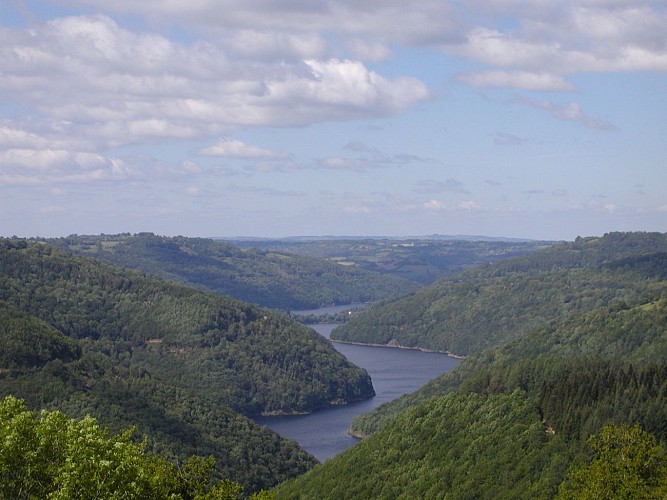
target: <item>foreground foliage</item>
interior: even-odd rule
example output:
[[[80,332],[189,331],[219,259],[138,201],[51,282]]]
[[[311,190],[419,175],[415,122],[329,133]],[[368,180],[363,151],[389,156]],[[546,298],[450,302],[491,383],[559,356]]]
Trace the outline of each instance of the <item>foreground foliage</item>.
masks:
[[[38,414],[29,411],[23,402],[13,397],[7,397],[0,403],[0,498],[16,500],[29,499],[143,499],[150,498],[161,499],[234,500],[239,498],[244,488],[229,480],[213,481],[214,458],[191,457],[183,467],[178,467],[166,459],[145,453],[146,441],[137,443],[132,440],[132,429],[113,437],[91,417],[76,420],[68,419],[63,413],[44,411]],[[251,497],[256,499],[271,498],[267,493],[260,493]]]
[[[558,499],[579,499],[583,500],[594,499],[604,500],[623,499],[653,499],[657,500],[667,498],[667,452],[663,443],[657,442],[654,435],[646,432],[638,425],[623,424],[619,426],[606,425],[598,435],[591,436],[588,441],[595,457],[591,462],[575,468],[569,473],[567,482],[561,484]]]

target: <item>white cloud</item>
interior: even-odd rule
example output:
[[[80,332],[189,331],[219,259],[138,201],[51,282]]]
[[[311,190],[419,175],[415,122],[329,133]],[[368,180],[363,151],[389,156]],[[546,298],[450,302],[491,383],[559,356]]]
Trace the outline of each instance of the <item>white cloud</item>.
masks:
[[[248,30],[264,33],[291,34],[299,36],[303,34],[333,32],[346,39],[391,40],[410,45],[431,44],[461,37],[462,23],[456,8],[440,0],[413,0],[408,9],[402,0],[384,0],[370,4],[353,0],[296,0],[277,2],[270,0],[255,0],[251,2],[243,0],[198,0],[187,2],[148,0],[138,2],[131,0],[117,0],[113,2],[102,2],[98,0],[70,0],[71,3],[91,5],[102,11],[138,14],[156,20],[179,23],[200,31],[215,34],[236,44],[238,37]]]
[[[470,26],[465,43],[451,43],[440,46],[444,52],[466,57],[483,63],[494,69],[462,75],[459,80],[475,86],[507,86],[525,90],[567,91],[574,90],[574,86],[563,78],[568,75],[586,72],[653,71],[667,72],[667,12],[655,2],[599,1],[572,2],[555,0],[551,1],[502,0],[498,1],[473,1],[470,6],[485,23]],[[513,20],[508,29],[501,25],[509,19]]]
[[[285,80],[276,80],[269,82],[267,86],[271,101],[287,103],[298,101],[297,111],[293,110],[290,115],[297,115],[299,109],[311,109],[314,115],[324,113],[333,119],[367,115],[386,116],[403,110],[411,104],[429,98],[429,91],[423,83],[413,78],[403,77],[390,81],[368,69],[359,61],[331,59],[326,61],[312,60],[305,61],[311,75]]]
[[[74,153],[58,151],[23,151],[11,150],[0,154],[0,185],[26,185],[64,183],[94,182],[112,180],[128,180],[142,177],[135,169],[121,160],[91,156],[84,153]]]
[[[464,210],[469,211],[475,210],[479,208],[479,206],[476,202],[468,200],[468,201],[461,202],[459,205],[459,208]]]
[[[217,156],[234,158],[255,159],[284,159],[289,157],[288,153],[267,149],[252,145],[249,145],[234,139],[224,138],[219,140],[216,144],[198,151],[200,154],[208,156]]]
[[[157,34],[139,34],[123,28],[106,15],[58,18],[26,30],[0,28],[0,65],[3,69],[0,92],[8,101],[22,104],[32,113],[33,123],[66,123],[67,133],[103,147],[151,141],[218,135],[240,126],[301,126],[321,121],[388,116],[429,97],[427,87],[415,78],[399,77],[391,80],[367,69],[360,61],[312,58],[324,53],[319,35],[286,35],[282,38],[296,56],[312,56],[305,61],[274,57],[250,63],[241,56],[231,59],[224,46],[202,41],[187,44],[175,42]],[[12,140],[31,140],[29,123],[24,128],[28,136],[8,138]],[[271,34],[256,43],[272,44]],[[245,30],[240,36],[251,36]]]
[[[423,204],[424,209],[431,211],[437,211],[442,210],[446,208],[446,205],[442,202],[438,200],[429,200]]]

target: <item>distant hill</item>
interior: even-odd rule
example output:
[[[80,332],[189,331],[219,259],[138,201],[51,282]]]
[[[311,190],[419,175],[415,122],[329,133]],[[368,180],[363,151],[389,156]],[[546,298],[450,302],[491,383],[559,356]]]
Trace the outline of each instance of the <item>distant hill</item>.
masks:
[[[334,330],[331,337],[336,340],[387,344],[434,349],[466,355],[509,342],[545,325],[616,302],[631,301],[640,295],[662,285],[666,267],[667,235],[658,233],[611,233],[603,237],[579,238],[574,242],[555,245],[540,251],[489,265],[480,266],[444,279],[396,301],[370,308],[351,316],[349,323]]]
[[[148,435],[152,449],[168,456],[183,457],[194,454],[214,454],[219,472],[255,490],[304,471],[316,462],[293,442],[285,441],[239,414],[310,412],[320,407],[368,398],[374,394],[368,373],[345,360],[323,337],[279,313],[114,266],[100,260],[77,256],[42,242],[0,238],[0,397],[10,394],[25,400],[31,408],[57,408],[76,418],[89,413],[111,429],[125,429],[136,425],[141,433]]]
[[[604,484],[610,491],[605,498],[663,498],[667,492],[667,426],[667,255],[664,250],[664,234],[614,234],[579,241],[553,249],[550,259],[536,255],[507,266],[517,272],[532,269],[535,282],[548,281],[553,275],[544,271],[568,273],[574,268],[587,269],[586,280],[577,281],[577,301],[586,297],[593,305],[548,318],[513,341],[468,356],[458,367],[414,393],[387,404],[356,420],[352,426],[358,434],[373,434],[358,445],[276,489],[277,498],[515,498],[519,499],[588,498],[576,494],[583,481]],[[619,293],[599,293],[606,279],[594,278],[594,271],[617,273]],[[512,313],[512,301],[489,305],[496,315]],[[626,450],[641,450],[636,469],[631,464]],[[473,307],[479,296],[471,293],[463,307]],[[497,308],[509,307],[509,313]]]
[[[477,265],[495,262],[549,247],[554,242],[548,242],[469,236],[452,236],[433,235],[413,238],[385,237],[350,238],[338,237],[299,237],[276,239],[255,239],[229,240],[240,247],[285,252],[325,259],[353,268],[363,269],[403,278],[423,285],[431,283],[443,277]]]
[[[240,300],[282,310],[309,309],[327,305],[370,302],[398,297],[416,289],[419,285],[403,278],[346,266],[323,259],[270,250],[242,249],[231,244],[202,238],[172,237],[158,236],[151,233],[86,236],[76,235],[49,240],[49,243],[77,254],[100,258],[121,266],[139,270]]]

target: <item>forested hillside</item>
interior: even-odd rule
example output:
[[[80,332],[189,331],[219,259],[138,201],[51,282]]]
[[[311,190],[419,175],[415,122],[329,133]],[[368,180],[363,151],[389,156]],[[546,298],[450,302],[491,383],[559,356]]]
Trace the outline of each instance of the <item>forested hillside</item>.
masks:
[[[332,339],[346,341],[392,344],[441,350],[466,355],[509,342],[549,323],[558,321],[613,303],[631,302],[644,293],[649,293],[662,286],[667,266],[667,235],[656,233],[612,233],[599,238],[578,238],[575,242],[556,245],[538,252],[490,265],[481,266],[442,280],[397,301],[367,309],[333,332]]]
[[[430,284],[443,277],[477,265],[492,263],[539,250],[550,246],[554,242],[504,240],[458,237],[441,237],[434,236],[419,238],[369,238],[359,239],[337,238],[305,239],[289,238],[274,240],[253,239],[249,240],[231,240],[233,244],[245,248],[252,248],[277,251],[326,259],[348,266],[403,278],[424,285]]]
[[[519,371],[518,366],[528,360],[583,360],[625,363],[639,366],[662,363],[667,357],[667,285],[663,284],[663,288],[640,298],[633,305],[617,304],[592,311],[534,331],[522,338],[498,348],[494,348],[468,357],[454,370],[430,382],[419,390],[379,407],[372,412],[358,417],[352,423],[352,432],[359,436],[366,436],[378,431],[403,410],[424,402],[434,397],[445,395],[461,387],[484,386],[504,387],[507,374],[513,370]]]
[[[240,300],[282,310],[309,309],[326,305],[360,303],[399,297],[416,289],[419,285],[406,279],[341,265],[327,260],[275,251],[239,248],[230,244],[203,238],[171,237],[158,236],[150,233],[89,236],[74,235],[47,241],[71,252],[100,258],[125,267],[139,270]]]
[[[57,408],[76,418],[89,413],[114,430],[137,426],[140,433],[148,435],[150,449],[181,458],[194,454],[211,454],[216,458],[219,474],[233,478],[253,490],[270,485],[306,470],[316,461],[291,442],[286,441],[238,414],[307,412],[323,406],[368,398],[374,393],[367,373],[346,361],[319,335],[276,312],[164,281],[89,258],[78,257],[41,242],[0,239],[0,396],[11,394],[26,400],[31,408]]]
[[[662,266],[662,282],[637,295],[632,302],[617,302],[539,328],[510,344],[468,357],[461,365],[414,394],[380,408],[357,422],[358,431],[373,434],[355,447],[277,489],[278,498],[555,498],[587,498],[592,491],[600,498],[664,498],[667,493],[667,425],[667,287]],[[642,268],[652,276],[662,265],[661,256],[630,258],[626,265]]]

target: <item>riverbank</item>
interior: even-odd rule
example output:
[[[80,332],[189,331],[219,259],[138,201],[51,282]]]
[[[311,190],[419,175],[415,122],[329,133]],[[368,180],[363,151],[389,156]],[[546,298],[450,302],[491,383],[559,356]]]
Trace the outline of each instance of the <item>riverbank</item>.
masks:
[[[436,350],[419,347],[404,346],[392,341],[387,344],[371,343],[337,340],[328,338],[333,343],[362,346],[376,347],[380,347],[398,349],[414,350],[422,352],[443,354],[455,359],[462,360],[466,359],[466,356],[457,354],[447,351]]]
[[[267,426],[284,437],[295,440],[307,451],[321,461],[328,459],[358,443],[360,438],[348,434],[352,420],[359,415],[367,413],[383,404],[415,391],[429,381],[455,368],[461,361],[442,353],[403,348],[379,349],[366,345],[356,345],[336,342],[332,345],[351,362],[367,370],[372,379],[376,396],[370,399],[344,405],[325,408],[307,415],[259,417],[252,418],[259,424]],[[317,324],[312,327],[319,334],[328,339],[336,324]]]

